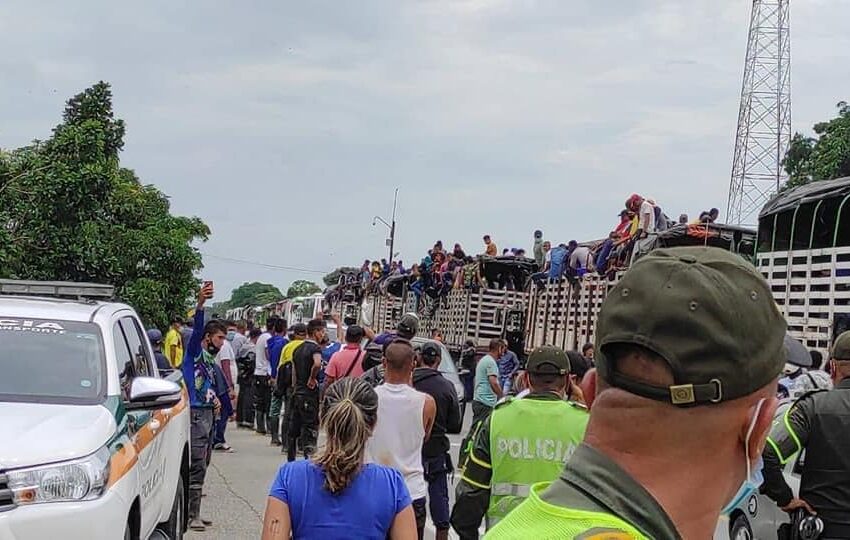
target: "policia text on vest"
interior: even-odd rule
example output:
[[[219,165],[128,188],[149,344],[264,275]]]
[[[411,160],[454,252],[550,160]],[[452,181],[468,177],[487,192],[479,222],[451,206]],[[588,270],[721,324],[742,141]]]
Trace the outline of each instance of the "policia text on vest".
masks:
[[[556,478],[567,460],[583,438],[589,415],[583,406],[565,401],[552,392],[531,393],[523,399],[508,399],[498,404],[489,417],[482,423],[473,439],[473,446],[457,488],[456,501],[452,514],[452,525],[463,539],[476,538],[481,521],[485,517],[487,528],[492,527],[528,496],[532,485],[539,482],[547,482]]]

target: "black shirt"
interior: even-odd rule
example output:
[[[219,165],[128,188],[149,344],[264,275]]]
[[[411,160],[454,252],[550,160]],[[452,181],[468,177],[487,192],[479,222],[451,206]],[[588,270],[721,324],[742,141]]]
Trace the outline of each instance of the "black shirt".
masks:
[[[314,363],[313,358],[315,353],[321,355],[321,348],[315,341],[307,340],[295,350],[292,361],[295,371],[295,390],[303,392],[306,391],[318,393],[318,385],[313,389],[309,389],[307,385]]]

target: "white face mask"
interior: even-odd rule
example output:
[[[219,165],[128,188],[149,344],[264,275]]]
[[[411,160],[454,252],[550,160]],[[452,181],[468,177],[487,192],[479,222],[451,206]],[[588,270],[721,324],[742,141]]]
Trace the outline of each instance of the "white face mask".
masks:
[[[758,457],[755,465],[753,465],[749,453],[749,443],[762,407],[766,398],[761,398],[757,405],[746,434],[744,443],[745,449],[747,475],[741,486],[734,496],[721,510],[721,514],[728,514],[746,498],[760,487],[763,482],[763,469],[764,465],[761,453]]]

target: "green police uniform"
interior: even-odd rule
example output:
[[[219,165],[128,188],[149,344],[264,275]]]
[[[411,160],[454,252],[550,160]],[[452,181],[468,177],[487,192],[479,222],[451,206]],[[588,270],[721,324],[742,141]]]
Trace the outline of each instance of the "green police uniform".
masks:
[[[563,400],[561,396],[552,392],[537,392],[520,399],[508,399],[500,402],[474,435],[472,448],[457,489],[455,506],[452,513],[451,523],[462,539],[477,538],[482,517],[486,517],[487,528],[493,526],[528,496],[533,484],[556,479],[564,464],[583,438],[588,419],[587,409],[581,405]],[[528,373],[565,377],[569,372],[569,360],[563,351],[554,347],[541,347],[530,354],[527,366]]]
[[[783,341],[787,325],[776,307],[767,284],[751,265],[736,255],[713,247],[685,247],[655,250],[638,261],[608,295],[599,314],[596,334],[597,374],[610,386],[675,407],[705,406],[747,396],[775,381],[784,364]],[[583,443],[568,461],[562,476],[551,483],[534,485],[528,498],[488,533],[486,539],[643,539],[664,540],[681,538],[669,516],[648,491],[607,455]],[[655,353],[667,363],[676,384],[663,387],[639,381],[617,370],[616,359],[609,357],[613,345],[638,345]]]
[[[788,505],[795,496],[783,476],[782,470],[787,463],[805,450],[798,496],[814,508],[825,525],[822,538],[850,538],[850,436],[850,378],[843,378],[831,391],[817,390],[800,397],[774,424],[764,450],[764,477],[763,492],[776,502],[780,507]],[[850,361],[850,332],[844,332],[836,339],[831,356],[833,360]]]

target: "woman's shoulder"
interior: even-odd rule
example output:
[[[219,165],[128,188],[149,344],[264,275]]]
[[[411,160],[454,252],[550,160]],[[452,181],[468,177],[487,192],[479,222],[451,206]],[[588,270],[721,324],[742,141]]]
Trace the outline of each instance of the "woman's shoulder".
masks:
[[[362,473],[363,477],[371,481],[384,482],[391,484],[404,484],[404,479],[400,472],[393,468],[374,463],[368,463],[364,465]]]
[[[296,478],[302,479],[322,474],[319,466],[314,463],[310,460],[298,460],[291,462],[285,462],[280,466],[278,476],[286,479]]]

